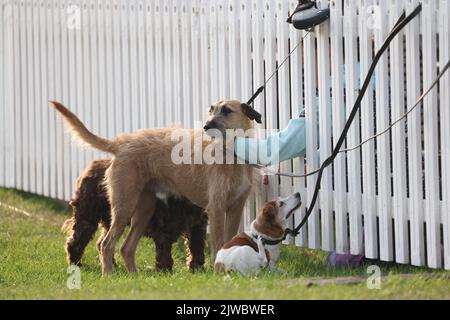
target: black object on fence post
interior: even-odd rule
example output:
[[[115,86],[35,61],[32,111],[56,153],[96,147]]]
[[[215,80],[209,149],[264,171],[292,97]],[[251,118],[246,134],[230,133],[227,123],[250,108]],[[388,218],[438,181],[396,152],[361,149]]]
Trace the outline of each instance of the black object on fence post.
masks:
[[[310,29],[315,26],[322,23],[329,18],[330,14],[330,8],[318,9],[316,1],[308,0],[300,0],[296,8],[292,14],[288,17],[287,22],[292,24],[296,29],[300,29],[302,30],[306,29]]]

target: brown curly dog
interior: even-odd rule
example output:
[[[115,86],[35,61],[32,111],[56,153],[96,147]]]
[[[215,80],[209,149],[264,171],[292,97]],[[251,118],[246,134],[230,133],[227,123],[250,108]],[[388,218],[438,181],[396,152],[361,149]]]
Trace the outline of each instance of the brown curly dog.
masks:
[[[173,262],[171,252],[172,244],[181,236],[185,236],[185,242],[188,249],[188,257],[187,264],[190,270],[203,266],[205,258],[204,254],[207,220],[207,216],[204,210],[194,205],[186,199],[169,195],[166,200],[157,199],[155,213],[149,223],[144,236],[153,238],[156,248],[156,269],[161,270],[172,270]],[[63,230],[70,231],[65,247],[69,264],[81,265],[81,259],[87,245],[93,238],[100,223],[104,230],[97,243],[97,249],[107,231],[109,230],[111,222],[111,215],[107,192],[104,188],[105,171],[111,164],[111,160],[97,160],[90,163],[78,178],[76,183],[77,189],[70,204],[73,209],[73,217],[64,223]]]

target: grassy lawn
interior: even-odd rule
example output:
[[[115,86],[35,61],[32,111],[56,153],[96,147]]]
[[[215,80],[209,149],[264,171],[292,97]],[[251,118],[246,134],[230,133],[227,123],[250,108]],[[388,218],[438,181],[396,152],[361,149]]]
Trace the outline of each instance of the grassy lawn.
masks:
[[[349,284],[321,283],[308,286],[309,279],[318,277],[330,279],[347,276],[366,275],[366,267],[355,269],[327,269],[325,252],[303,249],[292,246],[283,246],[279,266],[287,272],[283,275],[264,272],[257,277],[245,278],[234,274],[226,276],[214,274],[208,265],[204,271],[193,274],[189,273],[184,264],[185,250],[182,242],[176,243],[173,249],[175,264],[174,273],[159,274],[153,271],[154,261],[154,247],[151,240],[145,239],[138,245],[137,262],[141,272],[132,275],[126,274],[120,257],[118,261],[119,265],[113,275],[102,278],[94,241],[88,246],[81,274],[82,282],[80,290],[68,290],[65,284],[68,276],[64,248],[64,235],[59,231],[63,221],[70,215],[70,211],[61,203],[41,197],[12,190],[0,189],[0,202],[25,210],[31,216],[0,205],[0,299],[198,299],[409,299],[425,298],[450,299],[450,272],[395,264],[379,264],[383,275],[388,276],[382,279],[381,290],[368,290],[365,282]],[[414,274],[406,279],[400,274]]]

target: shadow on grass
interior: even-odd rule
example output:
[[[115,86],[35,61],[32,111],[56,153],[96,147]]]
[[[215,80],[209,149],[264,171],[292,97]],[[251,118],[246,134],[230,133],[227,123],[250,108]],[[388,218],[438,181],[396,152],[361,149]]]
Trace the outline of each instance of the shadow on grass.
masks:
[[[61,200],[49,198],[44,196],[40,196],[29,192],[23,191],[16,189],[12,189],[0,188],[0,199],[5,199],[5,202],[8,201],[7,205],[15,206],[19,203],[26,203],[26,205],[31,207],[34,209],[44,209],[51,212],[51,213],[63,215],[68,215],[71,211],[70,207],[67,202]]]

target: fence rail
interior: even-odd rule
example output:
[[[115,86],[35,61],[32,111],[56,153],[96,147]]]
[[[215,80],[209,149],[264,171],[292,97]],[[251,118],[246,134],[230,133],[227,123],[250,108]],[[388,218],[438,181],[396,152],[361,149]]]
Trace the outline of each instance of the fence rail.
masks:
[[[185,0],[97,0],[0,0],[0,185],[67,200],[72,194],[75,179],[89,160],[107,156],[95,150],[81,149],[73,144],[47,103],[51,98],[64,102],[97,134],[108,137],[146,127],[161,127],[175,124],[187,127],[197,126],[204,121],[206,107],[215,101],[227,97],[246,100],[305,34],[287,25],[284,20],[297,4],[295,0]],[[388,261],[450,269],[450,75],[446,74],[419,109],[413,112],[390,132],[365,145],[359,150],[339,155],[334,164],[325,171],[317,207],[299,236],[285,241],[316,249],[346,251]],[[305,107],[307,138],[307,156],[282,163],[280,170],[300,174],[314,170],[329,154],[351,108],[374,54],[403,10],[411,12],[419,0],[318,1],[331,7],[331,18],[308,35],[255,104],[266,120],[262,127],[270,129],[282,128]],[[422,0],[423,12],[401,32],[377,67],[371,86],[364,98],[361,111],[347,138],[347,146],[352,146],[386,127],[407,110],[450,57],[450,2],[443,0]],[[300,191],[307,206],[317,177],[303,179],[270,177],[268,186],[260,185],[260,192],[252,195],[245,210],[244,223],[248,224],[261,204],[269,197]],[[295,214],[293,223],[298,223],[305,211],[304,207]]]

